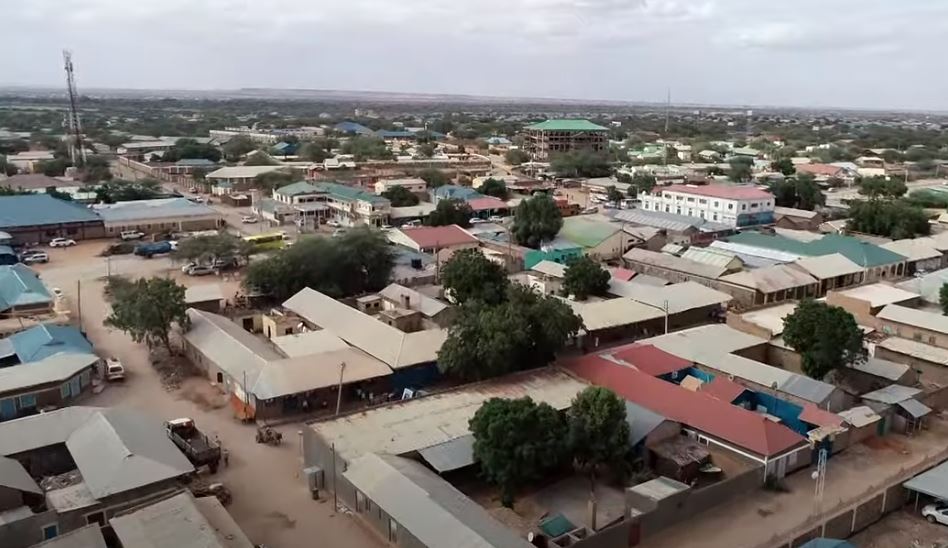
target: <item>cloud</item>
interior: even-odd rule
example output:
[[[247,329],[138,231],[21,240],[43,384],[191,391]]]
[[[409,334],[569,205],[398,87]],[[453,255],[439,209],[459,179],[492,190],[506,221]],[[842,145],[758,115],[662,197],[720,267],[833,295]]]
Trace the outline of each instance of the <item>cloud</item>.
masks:
[[[894,50],[897,46],[892,40],[896,37],[894,33],[877,27],[869,29],[863,28],[841,27],[837,25],[813,24],[806,26],[796,23],[769,23],[753,28],[743,29],[719,37],[719,41],[739,47],[784,51],[831,50],[836,52],[867,49],[877,52]]]

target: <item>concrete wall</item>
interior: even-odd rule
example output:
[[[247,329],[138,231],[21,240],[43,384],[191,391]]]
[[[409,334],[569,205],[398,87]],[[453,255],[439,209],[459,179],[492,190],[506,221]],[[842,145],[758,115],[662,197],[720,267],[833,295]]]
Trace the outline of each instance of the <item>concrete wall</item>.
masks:
[[[623,548],[631,546],[633,524],[631,521],[625,520],[606,527],[583,539],[570,545],[570,548]]]
[[[7,523],[0,524],[0,544],[5,548],[27,548],[42,541],[43,537],[42,529],[48,525],[58,524],[58,519],[54,511],[45,511],[26,518]],[[60,527],[60,534],[66,532]]]
[[[61,224],[57,223],[30,227],[7,227],[1,229],[11,235],[15,244],[45,243],[56,237],[64,237],[79,240],[102,238],[106,237],[103,221],[89,221],[81,223],[69,223]]]
[[[876,318],[877,328],[887,334],[894,335],[904,338],[913,340],[941,348],[948,349],[948,335],[927,329],[878,318]]]
[[[948,368],[940,364],[890,350],[876,345],[874,353],[875,357],[909,365],[918,372],[919,380],[923,382],[944,385],[948,385]]]
[[[873,309],[868,301],[848,296],[836,291],[828,291],[826,299],[827,304],[840,307],[846,310],[852,314],[859,325],[872,326],[876,325],[876,320],[874,315],[879,309]]]
[[[0,512],[23,506],[23,493],[16,489],[0,486]]]

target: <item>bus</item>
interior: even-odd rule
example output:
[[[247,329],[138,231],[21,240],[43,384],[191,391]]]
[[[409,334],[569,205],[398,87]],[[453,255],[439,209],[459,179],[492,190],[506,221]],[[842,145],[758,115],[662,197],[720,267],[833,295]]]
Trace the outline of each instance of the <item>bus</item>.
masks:
[[[283,249],[286,245],[287,236],[283,230],[277,232],[247,236],[242,239],[247,242],[252,244],[255,251],[274,250]]]

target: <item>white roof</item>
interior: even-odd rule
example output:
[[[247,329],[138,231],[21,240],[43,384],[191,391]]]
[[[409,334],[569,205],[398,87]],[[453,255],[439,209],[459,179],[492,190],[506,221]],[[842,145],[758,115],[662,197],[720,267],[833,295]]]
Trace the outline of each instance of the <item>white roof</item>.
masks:
[[[618,298],[592,302],[567,301],[575,313],[582,318],[585,330],[588,332],[615,327],[623,326],[664,317],[664,312],[654,307],[643,304],[629,298]]]
[[[948,349],[944,349],[909,339],[898,337],[889,337],[876,344],[876,346],[898,353],[933,363],[948,366]]]
[[[310,288],[305,288],[285,302],[283,306],[304,318],[309,322],[332,332],[351,345],[364,351],[395,369],[436,361],[438,351],[447,337],[447,330],[441,329],[426,330],[410,333],[405,333],[374,318]]]
[[[912,368],[908,365],[874,357],[868,357],[868,359],[849,365],[853,369],[868,374],[890,380],[894,382],[900,380],[906,372]]]
[[[844,296],[868,302],[872,308],[903,302],[918,298],[919,295],[898,288],[886,283],[878,283],[860,286],[840,291],[838,293]]]
[[[874,401],[886,404],[895,404],[913,398],[922,393],[921,389],[894,384],[882,388],[865,394],[860,397],[865,400]]]
[[[266,166],[233,166],[220,168],[206,175],[206,179],[220,179],[243,178],[253,178],[258,175],[282,169],[284,166],[275,166],[270,165]]]
[[[274,337],[270,340],[284,353],[291,358],[350,348],[348,344],[331,332],[326,330],[315,330],[300,333]]]
[[[642,283],[636,283],[634,277],[632,282],[624,282],[614,281],[610,286],[609,292],[621,297],[627,297],[639,302],[664,310],[666,306],[669,314],[676,314],[691,310],[717,305],[724,305],[732,299],[731,295],[710,288],[695,282],[687,282],[657,287],[653,285]]]
[[[742,265],[742,261],[734,254],[726,251],[714,248],[704,248],[692,246],[685,251],[680,255],[681,258],[697,262],[725,268],[738,268]]]
[[[919,238],[914,239],[918,242],[943,252],[948,250],[948,232],[939,232],[927,237]]]
[[[206,302],[215,300],[220,302],[224,298],[220,284],[202,284],[186,288],[185,293],[185,303],[189,304]]]
[[[948,282],[948,269],[941,269],[924,275],[911,278],[896,284],[898,288],[920,295],[924,301],[936,304],[940,303],[940,290],[943,285]]]
[[[810,219],[815,218],[819,212],[800,209],[778,206],[774,206],[774,215],[789,216]]]
[[[542,260],[529,269],[545,275],[557,278],[565,278],[566,265],[548,260]]]
[[[253,544],[241,533],[236,537],[234,527],[229,527],[226,532],[218,531],[201,511],[196,500],[189,491],[185,491],[177,495],[126,514],[110,519],[109,523],[123,546],[138,548],[162,548],[166,547],[185,548],[253,548]]]
[[[810,231],[773,227],[774,233],[795,240],[802,242],[810,242],[822,239],[823,234],[811,232]]]
[[[98,362],[100,358],[96,355],[84,353],[60,353],[39,361],[0,368],[0,393],[17,391],[50,383],[61,382],[66,380]]]
[[[544,368],[468,385],[414,399],[402,401],[333,419],[313,422],[307,425],[328,444],[334,444],[339,456],[349,463],[361,456],[372,452],[398,455],[444,443],[470,434],[468,422],[485,401],[495,397],[512,399],[529,396],[536,402],[544,402],[559,410],[567,409],[575,395],[586,387],[585,383],[558,369]]]
[[[766,340],[739,331],[724,324],[709,324],[666,334],[642,340],[641,344],[652,344],[667,352],[692,361],[700,361],[700,356],[707,353],[731,353],[767,343]]]
[[[769,331],[772,337],[777,337],[781,335],[784,329],[784,319],[795,311],[797,303],[785,303],[779,305],[748,312],[741,315],[741,319],[747,322],[752,323]]]
[[[36,483],[19,461],[11,458],[0,456],[0,487],[7,487],[19,491],[36,494],[43,494],[43,491]]]
[[[891,304],[884,307],[877,315],[877,319],[890,321],[941,333],[948,334],[948,317],[941,314],[906,307],[894,304]]]
[[[917,261],[940,258],[943,254],[930,243],[924,239],[903,239],[881,244],[880,247],[896,253],[903,256],[907,257],[909,261]]]
[[[633,262],[630,268],[635,269],[635,263],[640,263],[646,265],[703,277],[711,279],[715,279],[723,275],[727,270],[726,266],[699,262],[665,253],[655,252],[639,248],[634,248],[622,256],[627,261]]]
[[[834,253],[828,255],[809,257],[803,257],[794,262],[793,264],[820,280],[835,278],[840,276],[853,275],[863,272],[864,268],[850,260],[841,254]]]
[[[448,308],[448,304],[436,299],[423,294],[415,290],[395,283],[389,285],[379,292],[379,295],[403,308],[419,311],[423,315],[429,318],[433,318]],[[404,306],[406,298],[408,302],[408,307]]]
[[[880,416],[867,406],[859,406],[836,413],[848,423],[857,428],[867,426],[881,420]]]
[[[349,347],[344,349],[313,354],[269,363],[261,372],[252,385],[252,393],[259,399],[270,399],[335,386],[342,380],[343,384],[347,384],[391,375],[391,369],[380,361],[357,349]]]
[[[740,243],[717,240],[710,244],[710,247],[724,250],[732,252],[742,257],[747,256],[764,258],[771,261],[789,263],[801,258],[801,255],[768,248],[758,247]]]
[[[805,272],[798,270],[786,265],[775,265],[741,272],[721,277],[721,281],[755,289],[765,294],[774,292],[817,284],[817,280]]]

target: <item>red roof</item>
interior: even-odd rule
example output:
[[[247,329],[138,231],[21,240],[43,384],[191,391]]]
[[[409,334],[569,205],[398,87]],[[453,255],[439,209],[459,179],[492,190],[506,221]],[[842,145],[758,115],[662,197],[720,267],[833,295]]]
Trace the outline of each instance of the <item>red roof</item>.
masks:
[[[746,390],[745,387],[728,379],[724,376],[718,375],[712,381],[701,386],[701,391],[727,403],[731,403]]]
[[[701,392],[693,392],[676,385],[651,376],[641,371],[614,363],[595,355],[587,355],[563,362],[566,368],[587,381],[610,389],[622,398],[709,435],[762,456],[771,457],[805,444],[804,438],[783,425],[771,421],[756,413],[731,404]]]
[[[610,269],[612,278],[617,279],[623,281],[630,281],[636,274],[634,271],[619,267]]]
[[[678,371],[693,366],[692,362],[666,352],[650,344],[639,344],[635,343],[613,349],[608,352],[615,358],[633,366],[643,372],[653,376],[658,376]]]
[[[455,224],[446,226],[409,228],[405,228],[401,229],[402,233],[412,240],[422,249],[431,248],[444,248],[467,244],[477,244],[478,240],[473,236]]]
[[[804,164],[795,166],[798,173],[805,173],[817,176],[835,176],[842,172],[842,168],[833,165],[816,163],[814,164]]]
[[[656,194],[663,192],[674,192],[726,199],[772,199],[773,195],[766,191],[753,186],[743,185],[712,184],[710,185],[673,185],[654,189]]]
[[[502,209],[507,209],[507,203],[495,197],[487,197],[475,198],[465,201],[471,208],[474,212]]]
[[[841,426],[844,421],[841,417],[833,413],[824,410],[811,403],[807,403],[798,418],[802,421],[819,427],[824,426]]]

